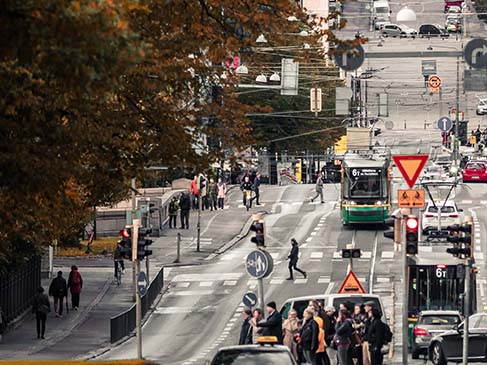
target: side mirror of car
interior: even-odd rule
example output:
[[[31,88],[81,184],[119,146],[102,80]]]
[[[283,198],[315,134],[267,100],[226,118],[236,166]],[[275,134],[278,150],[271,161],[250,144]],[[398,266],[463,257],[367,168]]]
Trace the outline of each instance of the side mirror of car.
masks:
[[[463,208],[461,208],[457,210],[459,211],[457,212],[463,212],[464,211]]]

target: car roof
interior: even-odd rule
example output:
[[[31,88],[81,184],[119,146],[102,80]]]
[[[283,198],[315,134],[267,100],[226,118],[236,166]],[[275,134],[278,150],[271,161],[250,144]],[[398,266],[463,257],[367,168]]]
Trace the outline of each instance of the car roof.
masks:
[[[420,311],[420,316],[437,315],[449,315],[447,316],[456,315],[461,316],[460,312],[459,311],[451,310],[426,310],[421,312]]]
[[[456,204],[454,200],[449,200],[444,203],[445,206],[454,206]],[[435,202],[435,205],[442,205],[443,207],[443,202]],[[429,201],[428,204],[429,205],[433,205],[433,202]]]
[[[334,298],[338,298],[359,297],[364,297],[375,298],[380,299],[380,296],[375,294],[369,294],[365,293],[367,294],[328,294],[310,295],[298,297],[290,298],[286,300],[286,302],[295,301],[299,301],[317,299],[326,299],[331,297]]]
[[[288,352],[288,348],[287,346],[279,345],[263,345],[257,344],[255,345],[241,345],[229,346],[223,347],[218,350],[218,352],[232,351],[247,352]]]

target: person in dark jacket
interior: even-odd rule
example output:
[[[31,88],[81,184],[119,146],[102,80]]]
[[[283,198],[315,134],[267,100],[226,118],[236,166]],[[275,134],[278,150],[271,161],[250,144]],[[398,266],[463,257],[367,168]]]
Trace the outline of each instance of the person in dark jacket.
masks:
[[[325,310],[326,316],[324,320],[325,340],[327,346],[330,346],[333,340],[334,336],[336,332],[336,325],[335,308],[330,305],[325,307]]]
[[[278,344],[283,344],[282,316],[276,310],[276,303],[272,301],[266,305],[266,311],[268,315],[267,320],[259,322],[256,326],[263,328],[262,335],[265,336],[275,336],[278,340]]]
[[[260,190],[261,176],[259,172],[257,172],[254,180],[253,181],[253,189],[255,193],[255,197],[254,199],[256,203],[257,206],[260,205],[259,199],[260,197]]]
[[[317,323],[314,319],[314,312],[312,308],[309,307],[304,310],[303,316],[304,318],[304,323],[300,331],[300,343],[303,354],[306,361],[308,363],[315,365],[317,364],[316,359],[316,351],[318,348],[319,342],[318,338],[319,334],[319,327]]]
[[[250,321],[252,317],[252,313],[250,309],[246,308],[247,309],[244,309],[242,313],[243,321],[241,326],[239,342],[239,345],[243,345],[252,344],[252,327],[250,323]]]
[[[245,207],[246,203],[246,198],[247,200],[246,193],[248,191],[253,191],[253,186],[250,180],[249,176],[245,176],[240,188],[243,194],[243,204]],[[251,197],[249,204],[250,202],[250,208],[252,203],[252,198]]]
[[[189,196],[185,193],[181,193],[180,199],[179,202],[180,213],[181,225],[180,229],[189,229],[189,214],[191,207],[191,202]]]
[[[382,347],[385,341],[385,333],[384,324],[382,323],[380,310],[377,308],[372,308],[371,313],[371,321],[370,326],[368,330],[368,335],[369,349],[371,361],[371,365],[381,365],[383,362]]]
[[[178,209],[179,211],[179,205],[178,200],[176,196],[175,196],[170,200],[168,211],[169,209],[169,227],[170,229],[178,227],[177,226],[177,222],[176,224]]]
[[[288,265],[290,276],[286,279],[289,280],[293,280],[293,269],[299,272],[306,278],[307,276],[306,272],[302,270],[297,267],[297,263],[299,258],[299,249],[298,242],[293,238],[291,239],[292,247],[291,251],[288,257],[289,261],[289,265]]]
[[[83,285],[83,281],[81,276],[76,265],[71,265],[71,271],[68,278],[68,287],[70,290],[72,301],[72,308],[77,311],[79,307],[80,298],[80,294],[82,290]]]
[[[54,306],[56,317],[62,317],[64,297],[67,297],[67,283],[62,275],[62,271],[58,271],[57,277],[53,279],[50,285],[49,290],[49,296],[52,296],[54,299]]]
[[[37,331],[37,338],[40,339],[40,338],[44,339],[45,332],[46,326],[47,315],[50,311],[50,304],[48,296],[44,292],[44,287],[39,287],[36,294],[33,299],[32,313],[35,313],[36,317]]]
[[[337,354],[338,360],[340,365],[352,365],[353,361],[349,354],[349,350],[351,342],[351,337],[354,331],[352,324],[352,321],[349,317],[349,312],[345,309],[341,309],[338,316],[336,326],[336,334],[334,339],[337,349]]]

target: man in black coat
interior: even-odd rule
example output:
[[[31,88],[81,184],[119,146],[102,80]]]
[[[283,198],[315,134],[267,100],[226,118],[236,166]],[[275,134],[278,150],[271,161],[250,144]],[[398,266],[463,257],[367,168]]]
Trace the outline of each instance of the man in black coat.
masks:
[[[191,207],[191,202],[188,194],[184,193],[182,193],[180,197],[179,203],[180,211],[181,226],[180,229],[189,229],[189,214]]]
[[[49,288],[49,296],[52,296],[54,299],[54,305],[56,317],[62,317],[64,297],[67,297],[67,283],[65,279],[62,275],[62,271],[59,271],[57,277],[54,279],[52,281]]]
[[[306,278],[307,276],[306,272],[302,270],[297,267],[297,263],[299,258],[299,251],[298,242],[293,238],[291,239],[292,247],[291,251],[288,257],[289,261],[289,265],[288,265],[290,276],[286,279],[289,280],[293,280],[293,269],[299,272]]]
[[[268,315],[267,320],[257,323],[257,327],[262,327],[263,329],[262,336],[275,336],[278,340],[278,344],[283,344],[282,316],[276,310],[276,303],[272,301],[266,305],[266,311]]]
[[[239,345],[243,345],[252,344],[252,327],[250,323],[251,318],[252,314],[251,310],[247,308],[243,310],[242,314],[243,320],[241,327],[239,342]]]
[[[382,323],[380,310],[374,307],[371,311],[372,319],[369,327],[367,336],[369,344],[369,349],[371,361],[371,365],[383,365],[383,360],[382,347],[385,342],[385,331],[384,324]]]

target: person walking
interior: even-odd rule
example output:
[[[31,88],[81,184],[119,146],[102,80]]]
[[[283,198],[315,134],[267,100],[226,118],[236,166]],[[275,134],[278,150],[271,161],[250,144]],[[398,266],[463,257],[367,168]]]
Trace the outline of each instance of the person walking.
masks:
[[[71,265],[71,271],[68,278],[68,287],[70,290],[71,295],[72,307],[74,310],[78,310],[79,306],[80,299],[80,295],[83,285],[83,281],[78,269],[77,265]]]
[[[49,298],[44,292],[44,287],[39,287],[36,294],[33,299],[32,313],[34,313],[36,317],[37,337],[39,340],[40,338],[44,339],[46,326],[47,315],[50,311],[50,303]]]
[[[217,184],[213,178],[210,178],[210,181],[208,187],[209,201],[210,211],[217,210],[218,188]]]
[[[259,172],[257,172],[255,177],[253,181],[253,188],[255,195],[254,199],[258,207],[260,204],[259,200],[260,196],[260,192],[261,176]]]
[[[199,206],[198,204],[199,196],[199,191],[198,176],[195,175],[193,180],[191,181],[190,188],[190,192],[191,196],[190,203],[192,207],[193,210],[197,210]]]
[[[177,214],[179,210],[179,205],[178,200],[176,196],[175,196],[170,200],[168,211],[169,209],[169,227],[170,229],[175,228],[177,228],[177,224],[176,222],[177,218]]]
[[[369,329],[370,331],[370,326],[372,319],[372,315],[371,311],[375,304],[373,301],[366,301],[364,304],[365,317],[364,322],[364,326],[362,332],[362,359],[363,365],[370,365],[371,362],[370,355],[368,337]]]
[[[219,177],[217,186],[218,192],[217,199],[218,197],[218,208],[223,210],[224,208],[224,204],[225,198],[227,191],[227,187],[222,178],[220,178]]]
[[[299,248],[298,243],[293,237],[291,240],[292,246],[290,254],[288,255],[289,263],[288,267],[290,276],[286,279],[289,280],[294,280],[293,273],[293,269],[301,273],[304,277],[305,278],[307,277],[307,273],[297,267],[297,263],[299,259]]]
[[[297,310],[291,309],[288,313],[288,317],[283,323],[283,331],[284,335],[283,340],[283,345],[288,347],[290,351],[293,355],[296,361],[298,359],[297,344],[295,340],[295,336],[299,333],[299,322],[297,316]]]
[[[363,336],[364,331],[366,316],[364,305],[355,304],[354,313],[352,316],[353,327],[360,340],[360,343],[356,343],[353,349],[353,354],[357,359],[356,365],[363,365],[363,342],[364,334]]]
[[[313,365],[317,365],[316,358],[316,351],[318,350],[319,342],[319,330],[318,323],[314,319],[314,311],[311,306],[304,310],[303,317],[304,322],[302,327],[300,331],[300,345],[302,349],[304,357],[307,363]]]
[[[265,309],[268,315],[267,320],[257,323],[257,327],[263,328],[262,335],[265,336],[273,336],[277,337],[277,344],[283,344],[282,322],[282,318],[280,314],[276,309],[276,303],[272,301],[267,304]]]
[[[68,296],[67,295],[67,283],[65,279],[62,275],[62,271],[58,271],[57,277],[53,279],[50,285],[49,290],[49,296],[52,296],[54,299],[54,306],[56,317],[62,317],[64,297]]]
[[[263,318],[263,314],[260,308],[255,308],[252,313],[252,318],[250,321],[250,323],[252,327],[252,343],[257,345],[258,337],[260,337],[262,333],[262,328],[258,328],[258,324]]]
[[[243,181],[240,187],[241,190],[243,195],[243,205],[246,206],[247,198],[246,192],[250,191],[250,193],[253,189],[253,186],[251,182],[250,183],[250,178],[249,176],[245,176]],[[251,208],[252,202],[252,198],[251,198],[249,203]]]
[[[334,340],[337,348],[337,354],[338,360],[340,365],[352,365],[353,361],[349,355],[349,350],[351,342],[351,337],[354,331],[352,326],[352,322],[346,309],[341,309],[338,316],[337,321],[336,328],[336,332]]]
[[[320,172],[317,177],[315,189],[316,193],[314,197],[311,198],[311,202],[314,202],[314,198],[315,199],[319,196],[322,204],[323,202],[324,204],[323,189],[323,176],[321,172]]]
[[[368,333],[369,350],[370,354],[371,365],[383,365],[383,360],[382,347],[385,342],[385,332],[384,325],[382,322],[380,309],[373,307],[370,312],[371,314],[371,321]]]
[[[181,225],[180,229],[189,229],[189,214],[191,207],[190,197],[185,193],[181,193],[180,199],[179,201],[180,215]]]
[[[242,311],[242,315],[243,321],[241,327],[239,341],[239,345],[243,345],[252,344],[252,327],[250,323],[250,322],[252,318],[252,313],[250,309],[247,308]]]

